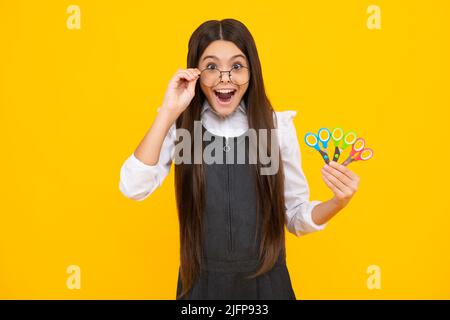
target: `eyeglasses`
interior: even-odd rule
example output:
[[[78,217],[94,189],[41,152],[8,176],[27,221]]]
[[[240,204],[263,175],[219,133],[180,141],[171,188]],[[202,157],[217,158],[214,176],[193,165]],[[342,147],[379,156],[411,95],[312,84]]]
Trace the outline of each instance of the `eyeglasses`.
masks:
[[[249,82],[250,78],[250,72],[248,68],[244,66],[240,65],[236,69],[234,66],[231,70],[227,71],[223,71],[216,68],[206,68],[202,70],[200,76],[200,80],[205,86],[209,87],[213,87],[217,85],[222,81],[222,77],[223,73],[228,73],[228,77],[230,82],[236,85],[240,86],[245,84]]]

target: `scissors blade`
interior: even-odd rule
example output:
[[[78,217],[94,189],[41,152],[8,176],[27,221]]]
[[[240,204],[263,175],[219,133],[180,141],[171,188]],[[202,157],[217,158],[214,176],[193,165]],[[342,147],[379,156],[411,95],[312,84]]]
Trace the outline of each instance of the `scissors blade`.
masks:
[[[336,146],[335,149],[334,153],[333,160],[337,162],[340,156],[341,152],[340,148]]]
[[[345,166],[346,166],[352,162],[356,160],[350,156],[341,164]]]
[[[329,157],[327,153],[328,152],[322,151],[324,150],[319,150],[320,153],[326,164],[329,164]]]

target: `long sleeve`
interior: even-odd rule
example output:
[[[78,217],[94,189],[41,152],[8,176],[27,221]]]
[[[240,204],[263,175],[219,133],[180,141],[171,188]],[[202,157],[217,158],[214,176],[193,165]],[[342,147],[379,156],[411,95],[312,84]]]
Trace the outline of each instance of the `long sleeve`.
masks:
[[[297,111],[284,111],[282,112],[277,112],[278,132],[281,153],[285,176],[285,189],[286,223],[288,231],[298,236],[325,229],[326,224],[320,225],[315,224],[312,219],[312,211],[315,206],[322,202],[317,200],[311,201],[309,199],[310,195],[308,183],[301,166],[301,154],[295,127],[293,120]]]
[[[121,168],[120,175],[119,189],[126,197],[137,201],[141,201],[148,197],[156,188],[160,186],[168,174],[173,160],[174,155],[176,134],[175,129],[175,124],[173,124],[169,130],[163,142],[158,163],[154,165],[148,165],[137,159],[133,153],[126,159]]]

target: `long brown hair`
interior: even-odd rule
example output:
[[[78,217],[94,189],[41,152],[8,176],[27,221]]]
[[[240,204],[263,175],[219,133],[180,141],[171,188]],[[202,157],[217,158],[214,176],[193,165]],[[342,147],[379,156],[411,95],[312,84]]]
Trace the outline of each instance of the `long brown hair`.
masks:
[[[211,42],[218,40],[232,41],[246,56],[249,62],[250,74],[250,80],[249,85],[243,97],[247,107],[247,113],[249,128],[257,129],[274,129],[274,111],[265,91],[260,62],[256,46],[252,35],[243,23],[233,19],[207,21],[200,25],[193,33],[189,41],[187,61],[187,68],[197,68],[201,55]],[[182,163],[175,165],[175,189],[180,228],[180,268],[182,291],[179,297],[184,296],[191,288],[200,271],[202,256],[202,220],[205,197],[205,185],[203,168],[202,164],[186,164]],[[281,155],[279,155],[279,171],[273,175],[259,175],[261,165],[258,154],[258,160],[254,167],[257,173],[257,211],[261,207],[263,212],[261,241],[259,251],[260,265],[257,271],[251,277],[256,277],[270,270],[276,262],[284,246],[285,235],[284,231],[285,219],[284,184],[284,176]],[[176,127],[189,130],[191,134],[193,151],[194,121],[200,121],[201,111],[205,96],[197,82],[194,97],[187,108],[179,117],[176,122]],[[267,138],[267,149],[270,153],[272,143],[270,133]]]

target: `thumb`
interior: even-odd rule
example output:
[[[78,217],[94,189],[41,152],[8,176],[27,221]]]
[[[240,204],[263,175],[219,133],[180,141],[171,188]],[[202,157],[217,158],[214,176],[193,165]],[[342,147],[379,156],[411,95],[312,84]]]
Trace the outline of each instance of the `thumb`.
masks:
[[[191,81],[189,81],[188,86],[187,88],[189,92],[194,93],[195,91],[196,81],[197,83],[198,78],[195,79]]]

